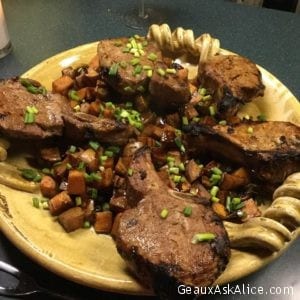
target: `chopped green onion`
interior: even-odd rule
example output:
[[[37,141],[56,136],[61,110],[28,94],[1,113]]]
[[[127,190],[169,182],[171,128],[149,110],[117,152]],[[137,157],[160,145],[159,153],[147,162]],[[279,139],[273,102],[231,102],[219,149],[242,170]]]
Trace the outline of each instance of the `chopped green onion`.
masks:
[[[35,122],[35,115],[36,114],[27,112],[25,113],[24,122],[26,124],[31,124]]]
[[[81,206],[82,204],[82,198],[80,196],[76,196],[75,198],[75,202],[76,206]]]
[[[35,197],[32,198],[33,205],[34,207],[39,208],[40,206],[40,202],[39,198]]]
[[[175,158],[171,156],[167,156],[166,160],[168,161],[166,162],[174,162],[175,160]]]
[[[211,199],[211,201],[215,203],[220,201],[221,200],[217,197],[213,196]]]
[[[151,61],[155,61],[157,59],[157,55],[156,54],[152,52],[152,53],[149,54],[147,58]]]
[[[211,170],[214,174],[221,175],[222,175],[223,171],[222,173],[222,170],[217,167],[213,167]]]
[[[128,176],[132,176],[133,174],[133,169],[132,168],[128,168],[127,172]]]
[[[173,175],[172,178],[173,182],[176,183],[180,183],[182,178],[182,176],[178,175]]]
[[[109,157],[105,155],[101,155],[100,157],[100,161],[102,165],[108,158]]]
[[[163,68],[159,68],[158,67],[157,72],[160,76],[165,76],[166,74],[165,70],[161,69]]]
[[[162,211],[160,212],[160,216],[162,219],[166,219],[169,213],[167,209],[166,208],[162,209]]]
[[[208,91],[204,88],[199,88],[198,92],[201,96],[205,96],[207,92]]]
[[[241,198],[238,197],[234,197],[234,199],[233,197],[231,203],[234,205],[240,204],[241,202]]]
[[[223,126],[227,125],[227,121],[225,120],[221,120],[221,122],[220,120],[218,124]]]
[[[99,149],[100,145],[100,143],[96,141],[91,141],[90,140],[89,145],[93,150],[97,151]]]
[[[41,180],[41,176],[36,170],[27,168],[23,168],[25,169],[20,169],[21,173],[21,176],[26,179],[31,181],[35,181],[36,182]]]
[[[38,113],[38,109],[34,106],[26,106],[26,112],[34,114],[37,114]]]
[[[169,167],[169,172],[172,174],[174,174],[178,175],[179,173],[179,168],[177,167],[171,167],[170,169]]]
[[[252,134],[253,132],[253,127],[248,127],[247,129],[247,133]]]
[[[104,151],[104,155],[108,157],[113,157],[114,156],[114,152],[109,150],[105,150],[107,151]]]
[[[214,106],[209,106],[209,112],[211,116],[215,116],[216,113],[215,108]]]
[[[143,69],[146,70],[152,70],[152,67],[148,65],[143,65]]]
[[[185,152],[185,148],[182,142],[180,137],[177,137],[174,139],[175,143],[176,144],[180,151],[184,153]]]
[[[171,74],[176,74],[176,69],[174,68],[167,68],[166,71],[166,73]]]
[[[132,46],[132,48],[137,48],[137,44],[135,39],[133,37],[130,42]]]
[[[184,216],[188,217],[191,216],[192,212],[192,207],[190,206],[188,206],[184,208],[183,211]]]
[[[217,186],[213,186],[210,191],[210,193],[212,197],[216,197],[216,196],[219,191],[219,187]]]
[[[212,174],[210,178],[210,182],[214,185],[218,184],[222,177],[220,176],[222,175],[216,174]]]
[[[188,118],[185,116],[183,116],[182,119],[182,124],[184,125],[188,125],[189,123]]]
[[[134,66],[139,64],[140,63],[140,59],[138,58],[133,58],[130,62],[131,65]]]
[[[135,69],[134,67],[133,75],[137,75],[141,73],[142,71],[142,66],[140,65],[136,65]]]
[[[180,163],[178,166],[180,171],[185,171],[185,168],[184,163]]]
[[[124,90],[125,92],[134,93],[134,89],[132,87],[128,86],[124,87]]]
[[[116,76],[118,71],[119,64],[117,63],[113,63],[109,70],[108,75],[112,76]]]
[[[212,96],[210,95],[207,95],[203,96],[202,100],[204,101],[208,101],[212,99]]]
[[[245,203],[243,202],[240,203],[234,206],[234,210],[238,210],[245,206]]]
[[[81,170],[81,171],[85,169],[85,164],[82,160],[81,162],[79,162],[77,169],[77,170]]]
[[[71,145],[68,150],[69,153],[75,153],[77,148],[75,147],[77,146]]]
[[[147,77],[152,77],[153,75],[153,70],[147,70]]]
[[[196,244],[200,242],[210,241],[215,239],[216,237],[216,235],[212,233],[208,232],[204,233],[198,233],[193,236],[192,241],[193,244]]]
[[[79,96],[76,90],[71,89],[70,91],[69,89],[68,96],[71,100],[78,101],[80,100]]]
[[[231,211],[231,198],[232,197],[228,196],[226,198],[226,208],[230,213]]]

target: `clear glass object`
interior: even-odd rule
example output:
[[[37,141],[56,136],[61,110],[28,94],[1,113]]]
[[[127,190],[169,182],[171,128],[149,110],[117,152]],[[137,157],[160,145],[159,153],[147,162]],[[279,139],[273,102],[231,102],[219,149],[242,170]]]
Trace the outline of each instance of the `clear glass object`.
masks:
[[[11,51],[12,47],[9,36],[8,32],[5,18],[1,0],[0,1],[0,58],[4,57],[5,56]]]
[[[152,24],[161,24],[161,23],[166,21],[164,16],[162,12],[156,8],[148,6],[147,3],[145,6],[145,1],[143,0],[138,0],[138,7],[131,11],[126,14],[125,15],[125,21],[126,25],[132,28],[137,29],[142,29],[147,28]]]

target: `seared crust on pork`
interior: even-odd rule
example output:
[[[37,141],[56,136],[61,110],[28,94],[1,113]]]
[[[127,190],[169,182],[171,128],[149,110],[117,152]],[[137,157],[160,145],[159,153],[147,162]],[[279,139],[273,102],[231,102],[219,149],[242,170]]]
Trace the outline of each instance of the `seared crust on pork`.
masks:
[[[202,199],[186,194],[176,192],[167,188],[158,176],[151,162],[150,153],[144,147],[137,152],[130,167],[133,171],[133,175],[128,178],[128,186],[127,197],[135,196],[137,206],[123,212],[119,218],[115,237],[118,251],[127,262],[131,270],[146,284],[152,287],[159,296],[168,296],[170,300],[176,298],[178,285],[183,284],[193,286],[207,286],[212,284],[225,268],[230,254],[229,241],[225,230],[221,221],[212,210],[207,200]],[[195,233],[210,232],[216,235],[215,240],[192,244]],[[187,217],[183,213],[184,207],[192,207],[192,214]],[[160,215],[163,209],[168,210],[168,216],[164,219]]]
[[[196,124],[186,128],[192,137],[186,141],[190,145],[191,150],[197,151],[197,147],[217,157],[227,158],[230,161],[247,167],[256,179],[273,183],[280,183],[290,174],[300,170],[300,127],[294,124],[288,122],[274,121],[263,122],[247,121],[231,126],[216,125],[211,127],[201,124]]]
[[[263,95],[265,86],[263,85],[260,71],[254,63],[248,59],[244,57],[236,55],[218,55],[211,58],[199,66],[198,79],[201,85],[209,90],[213,97],[217,102],[217,110],[220,115],[225,118],[236,114],[239,108],[244,104],[251,101],[255,98]]]
[[[0,82],[0,132],[9,137],[24,139],[28,138],[33,139],[42,139],[54,136],[62,136],[64,123],[63,120],[62,115],[69,112],[71,110],[66,98],[58,94],[46,93],[45,95],[41,94],[33,94],[27,91],[18,79],[12,79],[8,80],[4,80]],[[28,124],[24,122],[26,110],[27,107],[35,107],[38,111],[35,117],[35,122]]]

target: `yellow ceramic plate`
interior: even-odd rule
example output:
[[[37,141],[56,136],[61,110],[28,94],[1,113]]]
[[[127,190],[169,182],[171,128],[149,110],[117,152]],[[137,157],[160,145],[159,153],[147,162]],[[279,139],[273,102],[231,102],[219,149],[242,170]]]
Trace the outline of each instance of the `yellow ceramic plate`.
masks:
[[[45,268],[63,277],[78,283],[95,288],[122,293],[135,294],[151,294],[151,291],[147,290],[141,285],[127,272],[125,263],[117,253],[114,243],[110,237],[105,235],[97,235],[91,230],[84,229],[71,233],[65,233],[61,227],[54,218],[50,217],[49,212],[45,210],[32,208],[32,194],[22,192],[0,185],[0,220],[1,230],[12,242],[19,249]],[[245,111],[266,113],[268,119],[283,120],[290,120],[298,123],[300,119],[300,105],[292,94],[273,76],[262,68],[263,80],[267,88],[263,102],[251,104]],[[61,53],[44,61],[26,72],[23,76],[38,80],[51,90],[51,82],[60,76],[61,69],[70,65],[77,66],[83,63],[88,63],[96,52],[97,43],[90,43]],[[285,243],[280,251],[267,256],[243,251],[233,250],[230,262],[226,270],[216,282],[220,284],[236,280],[257,270],[279,256],[291,243]],[[13,163],[19,165],[24,163],[24,155],[10,153],[9,160]],[[292,240],[296,239],[296,230],[292,236]]]

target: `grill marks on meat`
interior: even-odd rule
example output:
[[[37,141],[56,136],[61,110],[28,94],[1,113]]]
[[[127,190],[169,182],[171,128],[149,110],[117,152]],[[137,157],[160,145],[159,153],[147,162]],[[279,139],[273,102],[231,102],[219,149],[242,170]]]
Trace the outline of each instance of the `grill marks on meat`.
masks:
[[[132,91],[136,92],[138,88],[142,86],[146,89],[149,81],[146,72],[142,71],[141,73],[134,75],[134,72],[137,65],[130,62],[135,58],[141,66],[148,66],[153,69],[155,68],[155,62],[148,59],[147,56],[151,53],[156,53],[158,62],[162,60],[162,55],[155,43],[148,43],[147,47],[145,47],[145,55],[139,57],[135,57],[130,53],[124,53],[123,50],[127,43],[129,43],[129,39],[125,38],[119,39],[101,40],[98,45],[98,53],[102,75],[105,80],[117,91],[122,94],[132,95]],[[109,75],[109,70],[114,64],[123,62],[127,65],[123,68],[119,65],[117,75]],[[129,86],[132,90],[126,90]]]
[[[98,53],[102,78],[110,85],[122,95],[130,95],[140,93],[144,90],[149,90],[154,107],[161,110],[168,109],[175,109],[183,105],[189,101],[190,95],[187,70],[177,67],[175,68],[170,59],[164,58],[156,43],[148,41],[146,46],[143,47],[144,54],[137,57],[130,53],[124,53],[124,47],[129,43],[129,39],[121,38],[123,39],[113,39],[100,41],[98,47]],[[109,75],[110,68],[116,64],[120,64],[116,75]],[[171,68],[177,71],[174,74],[166,72],[163,76],[157,72],[160,69],[164,71]],[[152,76],[147,76],[147,71],[142,68],[146,66],[152,70]],[[137,74],[135,70],[139,66],[143,69]],[[154,59],[148,59],[153,53],[157,57]],[[132,60],[139,61],[132,66]],[[125,67],[120,66],[122,63],[126,65]]]
[[[65,136],[71,139],[79,141],[86,140],[95,139],[105,143],[110,143],[118,145],[123,145],[127,143],[129,139],[133,134],[133,128],[130,126],[112,119],[104,118],[99,118],[95,116],[89,114],[77,112],[64,116],[65,128]]]
[[[251,101],[255,98],[263,95],[265,87],[262,82],[261,74],[256,65],[247,58],[236,55],[219,55],[213,57],[199,66],[198,79],[201,85],[208,89],[213,94],[213,98],[217,100],[217,108],[219,115],[225,118],[236,114],[239,108],[244,104]]]
[[[64,123],[62,115],[70,110],[67,101],[67,99],[60,95],[48,93],[47,95],[37,94],[32,94],[27,91],[17,79],[8,80],[2,81],[0,85],[0,131],[4,134],[11,137],[24,139],[28,138],[35,139],[40,139],[62,135]],[[24,124],[24,117],[27,106],[34,106],[40,111],[36,115],[35,123],[30,124]]]
[[[177,289],[179,284],[195,286],[207,286],[212,284],[225,268],[230,254],[228,237],[222,223],[209,206],[208,201],[185,194],[172,191],[164,185],[158,176],[151,162],[150,153],[143,147],[136,154],[131,165],[134,174],[128,178],[127,198],[134,198],[137,206],[123,212],[118,221],[116,236],[116,243],[118,251],[138,277],[142,279],[144,283],[152,287],[159,296],[168,296],[171,300],[178,296]],[[210,232],[215,233],[217,237],[214,241],[195,244],[191,243],[193,235],[200,232]],[[189,218],[184,216],[183,209],[187,206],[192,206],[192,214]],[[166,219],[160,218],[161,209],[167,209],[169,213]],[[146,176],[141,176],[142,172],[146,172]]]
[[[64,136],[73,140],[79,141],[91,139],[95,139],[105,143],[111,143],[121,145],[126,144],[133,133],[133,128],[130,126],[112,119],[104,118],[98,118],[92,115],[72,111],[67,99],[59,94],[46,93],[48,95],[34,94],[27,91],[17,79],[2,81],[0,85],[0,132],[9,137],[25,139],[42,139],[55,136]],[[24,124],[24,117],[27,106],[35,106],[38,110],[34,123],[28,124]]]
[[[216,156],[225,158],[232,162],[246,166],[252,173],[255,178],[272,183],[280,183],[290,174],[300,170],[300,127],[291,123],[277,121],[261,122],[250,121],[237,124],[233,126],[227,126],[217,125],[210,127],[200,124],[194,125],[188,129],[191,139],[186,142],[191,143],[194,150],[201,146],[203,150]],[[248,128],[251,127],[253,132],[249,133]]]
[[[162,76],[155,72],[151,78],[149,85],[149,92],[151,95],[151,102],[162,110],[173,110],[179,107],[181,107],[189,101],[191,96],[188,83],[188,71],[185,69],[180,69],[176,71],[176,74],[166,76]],[[162,69],[167,69],[167,66],[164,64],[157,65]]]

